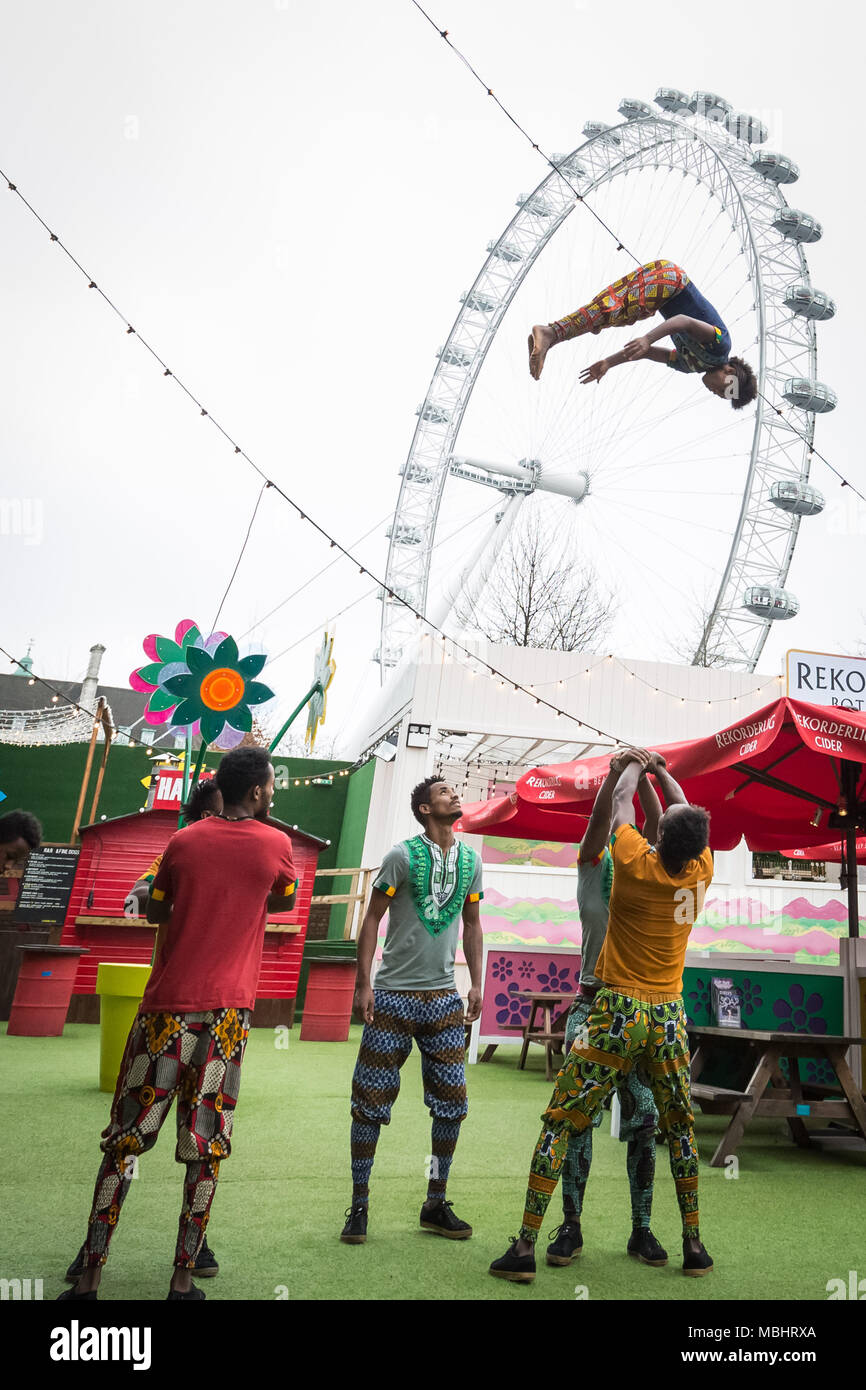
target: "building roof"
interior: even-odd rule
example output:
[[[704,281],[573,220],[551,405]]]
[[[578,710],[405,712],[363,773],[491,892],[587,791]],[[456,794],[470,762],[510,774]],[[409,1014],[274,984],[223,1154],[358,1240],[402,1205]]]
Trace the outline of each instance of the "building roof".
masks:
[[[112,687],[99,684],[94,702],[101,696],[105,698],[111,709],[115,727],[124,729],[138,723],[132,736],[145,743],[167,731],[167,721],[157,726],[137,722],[142,720],[147,696],[128,687]],[[45,686],[37,682],[33,685],[19,674],[0,674],[0,710],[30,712],[50,708],[51,700]],[[50,686],[76,703],[81,698],[82,682],[56,679],[50,679]]]
[[[109,818],[80,827],[79,836],[86,831],[99,830],[125,822],[155,815],[176,816],[176,812],[167,808],[151,808],[151,809]],[[297,838],[302,839],[315,846],[320,850],[327,848],[332,842],[304,831],[295,825],[291,825],[275,817],[270,817],[267,823]]]

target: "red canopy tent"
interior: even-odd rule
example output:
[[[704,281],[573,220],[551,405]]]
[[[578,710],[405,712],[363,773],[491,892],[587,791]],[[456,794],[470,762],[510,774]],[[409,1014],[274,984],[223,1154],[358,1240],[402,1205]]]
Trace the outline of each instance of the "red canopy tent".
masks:
[[[552,812],[522,800],[517,792],[485,801],[465,805],[460,819],[453,828],[460,833],[506,836],[534,840],[549,840],[567,843],[578,843],[584,834],[589,814]]]
[[[743,835],[752,850],[776,849],[782,846],[807,846],[816,839],[816,830],[837,831],[846,842],[846,860],[855,864],[857,831],[866,830],[866,712],[809,704],[784,697],[721,731],[700,739],[657,747],[690,800],[711,811],[711,847],[722,850],[733,848]],[[587,814],[608,769],[608,756],[533,770],[518,781],[517,798],[557,815],[567,812]],[[852,938],[859,934],[856,874],[848,875],[849,929]]]
[[[845,857],[841,842],[837,841],[831,843],[803,848],[781,848],[777,851],[782,857],[809,861],[813,860],[834,863],[841,863]],[[866,864],[866,837],[857,837],[855,847],[858,864]]]

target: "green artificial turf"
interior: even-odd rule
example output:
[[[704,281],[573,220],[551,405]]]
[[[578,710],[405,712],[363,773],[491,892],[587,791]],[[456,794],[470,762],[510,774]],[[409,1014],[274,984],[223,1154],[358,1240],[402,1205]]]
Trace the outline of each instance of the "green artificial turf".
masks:
[[[630,1226],[624,1145],[610,1138],[608,1117],[597,1132],[583,1218],[584,1252],[569,1268],[550,1268],[541,1259],[534,1285],[514,1285],[489,1277],[486,1266],[505,1251],[520,1222],[528,1166],[549,1092],[540,1049],[518,1073],[516,1046],[501,1046],[491,1062],[468,1068],[470,1111],[458,1145],[448,1193],[459,1216],[474,1225],[474,1239],[457,1243],[423,1233],[417,1226],[430,1147],[417,1050],[408,1061],[390,1127],[383,1130],[372,1180],[368,1242],[348,1247],[337,1241],[351,1193],[348,1095],[361,1029],[355,1026],[346,1044],[301,1042],[295,1029],[285,1050],[268,1029],[250,1033],[231,1156],[223,1165],[207,1237],[222,1267],[217,1278],[201,1281],[209,1299],[467,1300],[688,1299],[701,1304],[719,1300],[825,1300],[827,1282],[863,1266],[862,1199],[866,1152],[853,1148],[797,1149],[783,1121],[757,1120],[740,1146],[738,1178],[701,1163],[701,1233],[717,1268],[702,1280],[681,1275],[680,1227],[666,1149],[659,1146],[652,1229],[671,1255],[667,1268],[644,1267],[625,1255]],[[0,1132],[0,1190],[3,1194],[0,1277],[43,1278],[46,1300],[63,1290],[62,1274],[83,1238],[111,1097],[97,1090],[99,1029],[68,1024],[62,1039],[0,1038],[3,1081]],[[165,1299],[181,1199],[182,1169],[174,1162],[173,1113],[155,1149],[144,1156],[115,1234],[100,1296],[128,1301]],[[697,1115],[697,1138],[706,1160],[728,1120]],[[540,1243],[561,1218],[555,1196]]]

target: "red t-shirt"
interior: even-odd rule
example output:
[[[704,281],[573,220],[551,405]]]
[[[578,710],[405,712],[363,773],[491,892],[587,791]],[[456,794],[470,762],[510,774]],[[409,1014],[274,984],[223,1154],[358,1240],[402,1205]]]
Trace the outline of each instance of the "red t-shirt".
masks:
[[[190,826],[170,840],[150,892],[156,901],[171,900],[173,908],[163,945],[158,953],[140,1008],[142,1012],[196,1012],[225,1007],[252,1008],[255,1002],[269,897],[273,891],[285,895],[287,912],[294,905],[295,877],[289,835],[255,819],[228,821],[214,815]]]

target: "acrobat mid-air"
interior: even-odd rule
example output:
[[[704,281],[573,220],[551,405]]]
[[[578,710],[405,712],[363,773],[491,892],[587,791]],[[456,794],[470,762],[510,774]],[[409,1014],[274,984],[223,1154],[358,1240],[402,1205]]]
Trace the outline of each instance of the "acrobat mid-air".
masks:
[[[627,343],[623,350],[586,367],[580,374],[581,383],[599,382],[613,366],[648,359],[685,373],[702,373],[703,386],[720,398],[730,400],[734,409],[741,409],[755,399],[758,387],[753,369],[740,358],[731,355],[731,338],[720,315],[697,289],[683,269],[667,259],[651,262],[609,285],[590,302],[564,318],[545,325],[534,326],[529,337],[530,375],[538,381],[548,351],[559,343],[589,333],[597,334],[605,327],[626,327],[660,313],[663,323]],[[673,348],[655,347],[657,340],[670,336]]]

